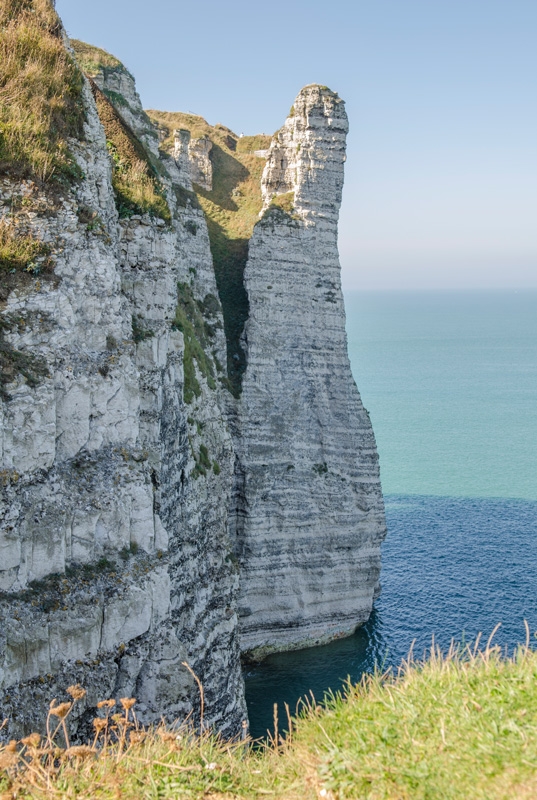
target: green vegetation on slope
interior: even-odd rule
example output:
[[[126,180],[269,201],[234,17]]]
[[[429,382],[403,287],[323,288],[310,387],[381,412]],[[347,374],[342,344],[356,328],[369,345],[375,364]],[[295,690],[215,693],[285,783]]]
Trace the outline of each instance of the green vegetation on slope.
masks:
[[[195,115],[149,110],[148,115],[159,127],[163,135],[162,149],[173,152],[173,129],[188,129],[193,139],[208,136],[213,146],[210,156],[213,169],[213,191],[207,191],[198,186],[193,186],[207,221],[218,289],[223,311],[227,348],[227,367],[233,393],[239,395],[246,358],[239,341],[248,315],[248,301],[242,278],[248,255],[248,243],[262,206],[260,183],[265,161],[254,154],[256,150],[268,148],[272,137],[266,136],[239,137],[223,125],[211,126],[201,117]]]
[[[7,403],[11,398],[6,386],[18,375],[22,375],[29,386],[36,387],[44,377],[49,375],[47,364],[44,359],[16,349],[5,339],[5,333],[10,331],[13,320],[0,317],[0,398]]]
[[[178,283],[178,303],[173,325],[184,334],[184,383],[183,394],[185,403],[191,403],[195,397],[199,397],[201,393],[201,388],[196,376],[195,360],[201,373],[205,377],[210,388],[215,389],[216,385],[214,377],[215,373],[213,363],[206,351],[209,347],[209,339],[212,335],[213,331],[203,317],[202,312],[204,308],[211,305],[211,297],[217,303],[215,296],[207,295],[203,304],[195,300],[189,286],[184,283]]]
[[[46,182],[65,183],[81,177],[80,170],[68,148],[68,137],[82,138],[85,113],[81,94],[83,83],[82,73],[64,47],[60,22],[49,0],[3,0],[0,4],[0,172],[19,178],[31,178]]]
[[[121,62],[117,58],[106,51],[97,47],[76,39],[71,39],[70,43],[76,55],[77,61],[80,67],[88,77],[94,77],[103,72],[108,71],[124,72],[131,75]]]
[[[127,217],[137,213],[148,213],[161,218],[169,223],[172,218],[157,171],[142,144],[121,118],[112,103],[93,81],[91,85],[100,119],[105,131],[108,149],[112,160],[113,169],[112,180],[117,205],[120,216]]]
[[[512,659],[502,659],[498,649],[443,658],[435,652],[426,663],[408,666],[397,676],[367,676],[360,685],[349,687],[345,698],[329,697],[325,709],[310,703],[299,718],[284,722],[291,733],[284,741],[276,731],[269,746],[251,750],[245,742],[224,743],[206,733],[200,738],[187,730],[139,730],[132,716],[133,699],[124,698],[119,704],[103,705],[94,723],[97,743],[65,749],[63,722],[72,709],[72,698],[84,699],[80,687],[70,687],[71,698],[50,710],[51,728],[58,731],[53,743],[34,735],[0,748],[0,791],[17,798],[80,797],[147,800],[176,797],[223,800],[271,797],[281,800],[345,799],[358,798],[405,800],[522,800],[537,797],[537,655],[523,647]]]

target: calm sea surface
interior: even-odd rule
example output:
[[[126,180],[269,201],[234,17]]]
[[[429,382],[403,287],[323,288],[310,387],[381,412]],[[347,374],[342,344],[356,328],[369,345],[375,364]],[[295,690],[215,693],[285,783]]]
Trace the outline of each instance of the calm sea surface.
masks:
[[[434,640],[447,649],[451,640],[470,641],[482,630],[486,639],[498,621],[503,623],[494,640],[510,650],[525,638],[524,619],[537,631],[537,291],[506,292],[437,292],[347,293],[346,299],[349,352],[354,375],[372,419],[378,445],[389,532],[383,548],[382,594],[367,625],[350,638],[323,647],[273,656],[245,673],[252,736],[262,736],[272,723],[273,704],[278,701],[282,718],[284,701],[294,709],[299,698],[311,690],[319,700],[329,688],[338,690],[348,675],[354,680],[377,665],[398,665],[415,639],[414,653],[420,655]]]

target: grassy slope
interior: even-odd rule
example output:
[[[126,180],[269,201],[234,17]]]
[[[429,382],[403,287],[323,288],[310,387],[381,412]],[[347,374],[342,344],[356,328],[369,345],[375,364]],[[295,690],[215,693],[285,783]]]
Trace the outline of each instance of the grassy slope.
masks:
[[[79,40],[71,38],[70,42],[76,55],[77,62],[82,70],[90,77],[96,77],[103,69],[120,70],[118,71],[128,72],[122,63],[114,56],[102,49]]]
[[[69,138],[82,138],[85,112],[82,96],[83,76],[77,65],[64,48],[61,25],[50,0],[0,0],[0,173],[15,180],[30,179],[32,183],[26,185],[25,193],[13,197],[10,209],[0,221],[0,310],[13,289],[38,288],[42,280],[53,280],[53,261],[50,257],[51,249],[37,238],[28,222],[27,213],[47,213],[53,211],[60,195],[82,176],[69,148]],[[6,386],[18,375],[23,375],[30,386],[35,386],[48,371],[41,359],[14,349],[4,336],[17,322],[5,315],[0,321],[0,399],[10,400]],[[38,197],[40,188],[46,192]]]
[[[119,215],[125,217],[137,213],[141,214],[146,213],[159,217],[169,223],[171,216],[159,174],[157,165],[143,144],[124,122],[115,107],[125,105],[126,101],[122,96],[114,92],[102,92],[92,80],[100,73],[120,72],[131,75],[116,57],[97,47],[75,39],[71,42],[78,64],[89,79],[100,119],[105,131],[109,153],[111,157],[113,170],[112,179]]]
[[[253,154],[257,150],[267,148],[271,138],[267,136],[238,137],[233,132],[221,125],[211,126],[201,117],[188,114],[149,110],[148,115],[159,127],[164,137],[161,147],[170,153],[174,148],[173,130],[182,128],[189,130],[193,138],[208,136],[213,145],[210,157],[213,167],[213,189],[209,192],[198,186],[194,187],[199,201],[207,220],[218,288],[223,310],[228,353],[228,373],[234,392],[238,394],[245,365],[244,354],[240,345],[240,338],[248,313],[248,302],[243,283],[243,275],[248,253],[248,244],[262,204],[260,182],[265,160]]]
[[[112,182],[116,197],[116,204],[121,217],[129,216],[135,213],[148,213],[161,218],[167,222],[171,222],[171,213],[158,175],[143,145],[120,117],[113,104],[99,89],[93,81],[91,85],[100,119],[105,131],[108,149],[112,160]]]
[[[537,654],[523,650],[512,660],[502,660],[497,652],[444,659],[434,655],[427,663],[406,669],[397,679],[374,676],[349,689],[347,699],[333,698],[326,709],[314,708],[294,725],[292,736],[276,748],[248,752],[242,744],[223,745],[206,736],[202,740],[160,731],[145,738],[141,734],[125,753],[112,748],[97,756],[63,758],[63,768],[52,774],[38,771],[37,760],[17,775],[15,763],[19,757],[5,748],[0,751],[0,764],[11,771],[0,781],[0,790],[17,792],[16,797],[49,798],[53,786],[55,797],[128,798],[256,798],[269,796],[288,800],[314,798],[421,798],[493,800],[500,798],[532,798],[537,796]],[[31,757],[31,743],[26,749],[26,759]]]
[[[49,0],[3,0],[0,4],[0,174],[11,174],[18,178],[31,178],[46,182],[65,183],[80,177],[80,171],[69,151],[68,137],[81,138],[85,113],[81,96],[83,77],[78,67],[63,45],[61,25]]]

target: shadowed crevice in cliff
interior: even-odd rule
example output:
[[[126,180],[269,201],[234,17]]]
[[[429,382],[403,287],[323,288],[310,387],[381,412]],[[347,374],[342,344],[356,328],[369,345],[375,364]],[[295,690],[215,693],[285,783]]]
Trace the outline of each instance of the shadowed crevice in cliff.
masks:
[[[221,145],[213,141],[210,157],[213,173],[213,188],[210,192],[195,184],[195,189],[205,212],[218,290],[223,313],[227,350],[227,372],[230,389],[236,398],[240,395],[242,387],[242,376],[246,367],[246,355],[241,344],[241,338],[249,312],[248,299],[243,280],[244,270],[248,256],[248,246],[249,236],[240,236],[245,230],[239,210],[239,202],[245,198],[244,185],[250,177],[249,169],[235,156],[236,140],[232,142],[228,135]]]
[[[240,394],[242,386],[242,376],[246,367],[246,355],[241,344],[241,338],[249,312],[248,296],[244,284],[244,271],[248,256],[249,239],[229,239],[222,227],[216,222],[208,217],[207,222],[218,290],[223,312],[227,351],[227,372],[231,391],[237,398]]]
[[[266,159],[258,154],[269,145],[271,137],[263,135],[240,137],[221,124],[211,126],[201,117],[188,114],[152,111],[147,113],[158,126],[162,134],[161,149],[174,155],[174,129],[185,129],[191,133],[191,144],[206,138],[211,142],[208,170],[211,174],[212,186],[210,190],[194,183],[193,187],[206,218],[217,285],[223,312],[227,351],[227,363],[228,387],[237,398],[242,389],[242,378],[246,365],[246,355],[240,342],[249,313],[249,304],[243,278],[248,255],[249,241],[262,208],[261,177]]]

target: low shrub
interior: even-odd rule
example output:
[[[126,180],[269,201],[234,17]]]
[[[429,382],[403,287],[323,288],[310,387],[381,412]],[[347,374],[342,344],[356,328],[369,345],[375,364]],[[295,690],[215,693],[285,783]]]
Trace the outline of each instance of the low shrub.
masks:
[[[185,403],[192,403],[195,397],[201,396],[201,388],[196,375],[195,361],[201,373],[205,377],[210,388],[216,389],[214,366],[211,358],[206,351],[209,345],[207,329],[201,310],[203,303],[198,303],[194,298],[190,286],[185,283],[178,283],[178,302],[173,326],[182,332],[184,337],[184,383],[183,394]]]

